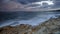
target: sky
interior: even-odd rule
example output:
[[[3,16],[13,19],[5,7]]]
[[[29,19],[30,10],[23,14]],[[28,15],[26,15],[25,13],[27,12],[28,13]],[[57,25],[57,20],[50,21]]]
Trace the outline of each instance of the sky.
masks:
[[[48,10],[46,11],[52,10],[56,10],[60,9],[60,0],[0,0],[0,11],[43,11]]]

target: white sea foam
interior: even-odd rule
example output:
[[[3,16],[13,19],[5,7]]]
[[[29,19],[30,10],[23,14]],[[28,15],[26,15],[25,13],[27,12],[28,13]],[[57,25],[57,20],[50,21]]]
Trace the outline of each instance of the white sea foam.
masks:
[[[0,27],[6,26],[9,25],[14,26],[22,24],[28,24],[34,26],[35,26],[41,23],[50,19],[51,18],[57,18],[56,15],[59,15],[60,17],[60,14],[40,14],[35,17],[31,19],[25,20],[9,20],[0,25]]]

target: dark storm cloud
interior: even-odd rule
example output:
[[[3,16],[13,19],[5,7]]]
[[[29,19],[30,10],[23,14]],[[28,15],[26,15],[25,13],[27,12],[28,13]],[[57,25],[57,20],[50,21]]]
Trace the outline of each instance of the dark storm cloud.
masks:
[[[23,5],[14,1],[8,0],[3,0],[0,5],[1,5],[0,8],[3,9],[7,9],[8,10],[13,9],[22,8],[23,6]]]
[[[56,8],[60,8],[60,0],[56,0],[54,1],[55,5],[54,7]]]
[[[40,8],[40,4],[45,2],[46,3],[46,1],[49,2],[47,0],[4,0],[0,0],[0,10],[5,10],[14,11],[12,10],[17,11],[15,10],[20,11],[39,11],[48,10],[46,9],[51,10],[55,10],[60,9],[60,0],[52,0],[54,3],[55,4],[51,6],[47,5],[48,4],[44,5],[43,4]],[[48,3],[52,4],[51,3],[51,2]],[[43,7],[43,8],[42,9],[42,7]]]
[[[35,2],[42,1],[40,0],[16,0],[19,2],[23,4],[26,4]]]

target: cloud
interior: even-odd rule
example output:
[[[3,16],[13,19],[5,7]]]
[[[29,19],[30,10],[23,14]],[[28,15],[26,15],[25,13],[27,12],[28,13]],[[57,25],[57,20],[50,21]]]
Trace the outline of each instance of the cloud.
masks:
[[[8,11],[43,11],[44,10],[45,11],[45,10],[57,10],[57,9],[60,9],[60,8],[57,8],[57,5],[56,4],[54,4],[56,1],[51,1],[50,3],[49,1],[46,0],[44,1],[39,1],[39,2],[31,2],[31,3],[29,3],[27,2],[27,4],[22,4],[22,3],[18,2],[18,0],[3,0],[0,4],[1,6],[0,6],[0,10],[6,11],[5,10],[8,10]],[[41,5],[42,3],[47,3],[46,5]],[[49,4],[47,5],[47,4]],[[27,1],[27,0],[26,1]],[[24,1],[23,2],[24,2]],[[53,4],[54,4],[54,5]],[[56,5],[56,6],[55,5]],[[59,6],[60,6],[60,5]],[[55,8],[56,7],[56,8]]]
[[[5,2],[1,4],[0,8],[8,10],[20,8],[23,8],[23,5],[19,3],[12,1],[5,1]]]

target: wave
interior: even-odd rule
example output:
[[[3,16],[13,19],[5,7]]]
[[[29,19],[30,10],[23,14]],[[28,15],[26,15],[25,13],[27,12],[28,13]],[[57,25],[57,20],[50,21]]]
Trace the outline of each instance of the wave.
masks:
[[[3,17],[4,18],[4,17],[7,17],[5,20],[3,19],[3,21],[2,22],[0,21],[0,27],[3,27],[3,26],[8,26],[9,24],[10,26],[16,26],[16,25],[20,25],[20,24],[28,24],[34,26],[37,25],[43,22],[49,20],[50,18],[58,18],[58,16],[60,16],[60,12],[39,12],[37,13],[37,12],[34,13],[34,12],[32,12],[30,13],[30,12],[18,12],[18,13],[16,13],[14,15],[16,14],[16,17],[12,16],[13,14],[10,15],[8,14],[8,16],[7,15],[6,16],[4,15],[4,17]],[[13,17],[14,19],[8,19],[8,18],[12,18]],[[8,16],[12,16],[12,17],[8,17]],[[20,14],[20,15],[19,15]],[[18,15],[18,16],[17,15]],[[23,18],[22,17],[23,17]],[[27,17],[27,18],[26,18]],[[8,20],[7,20],[8,19]]]

